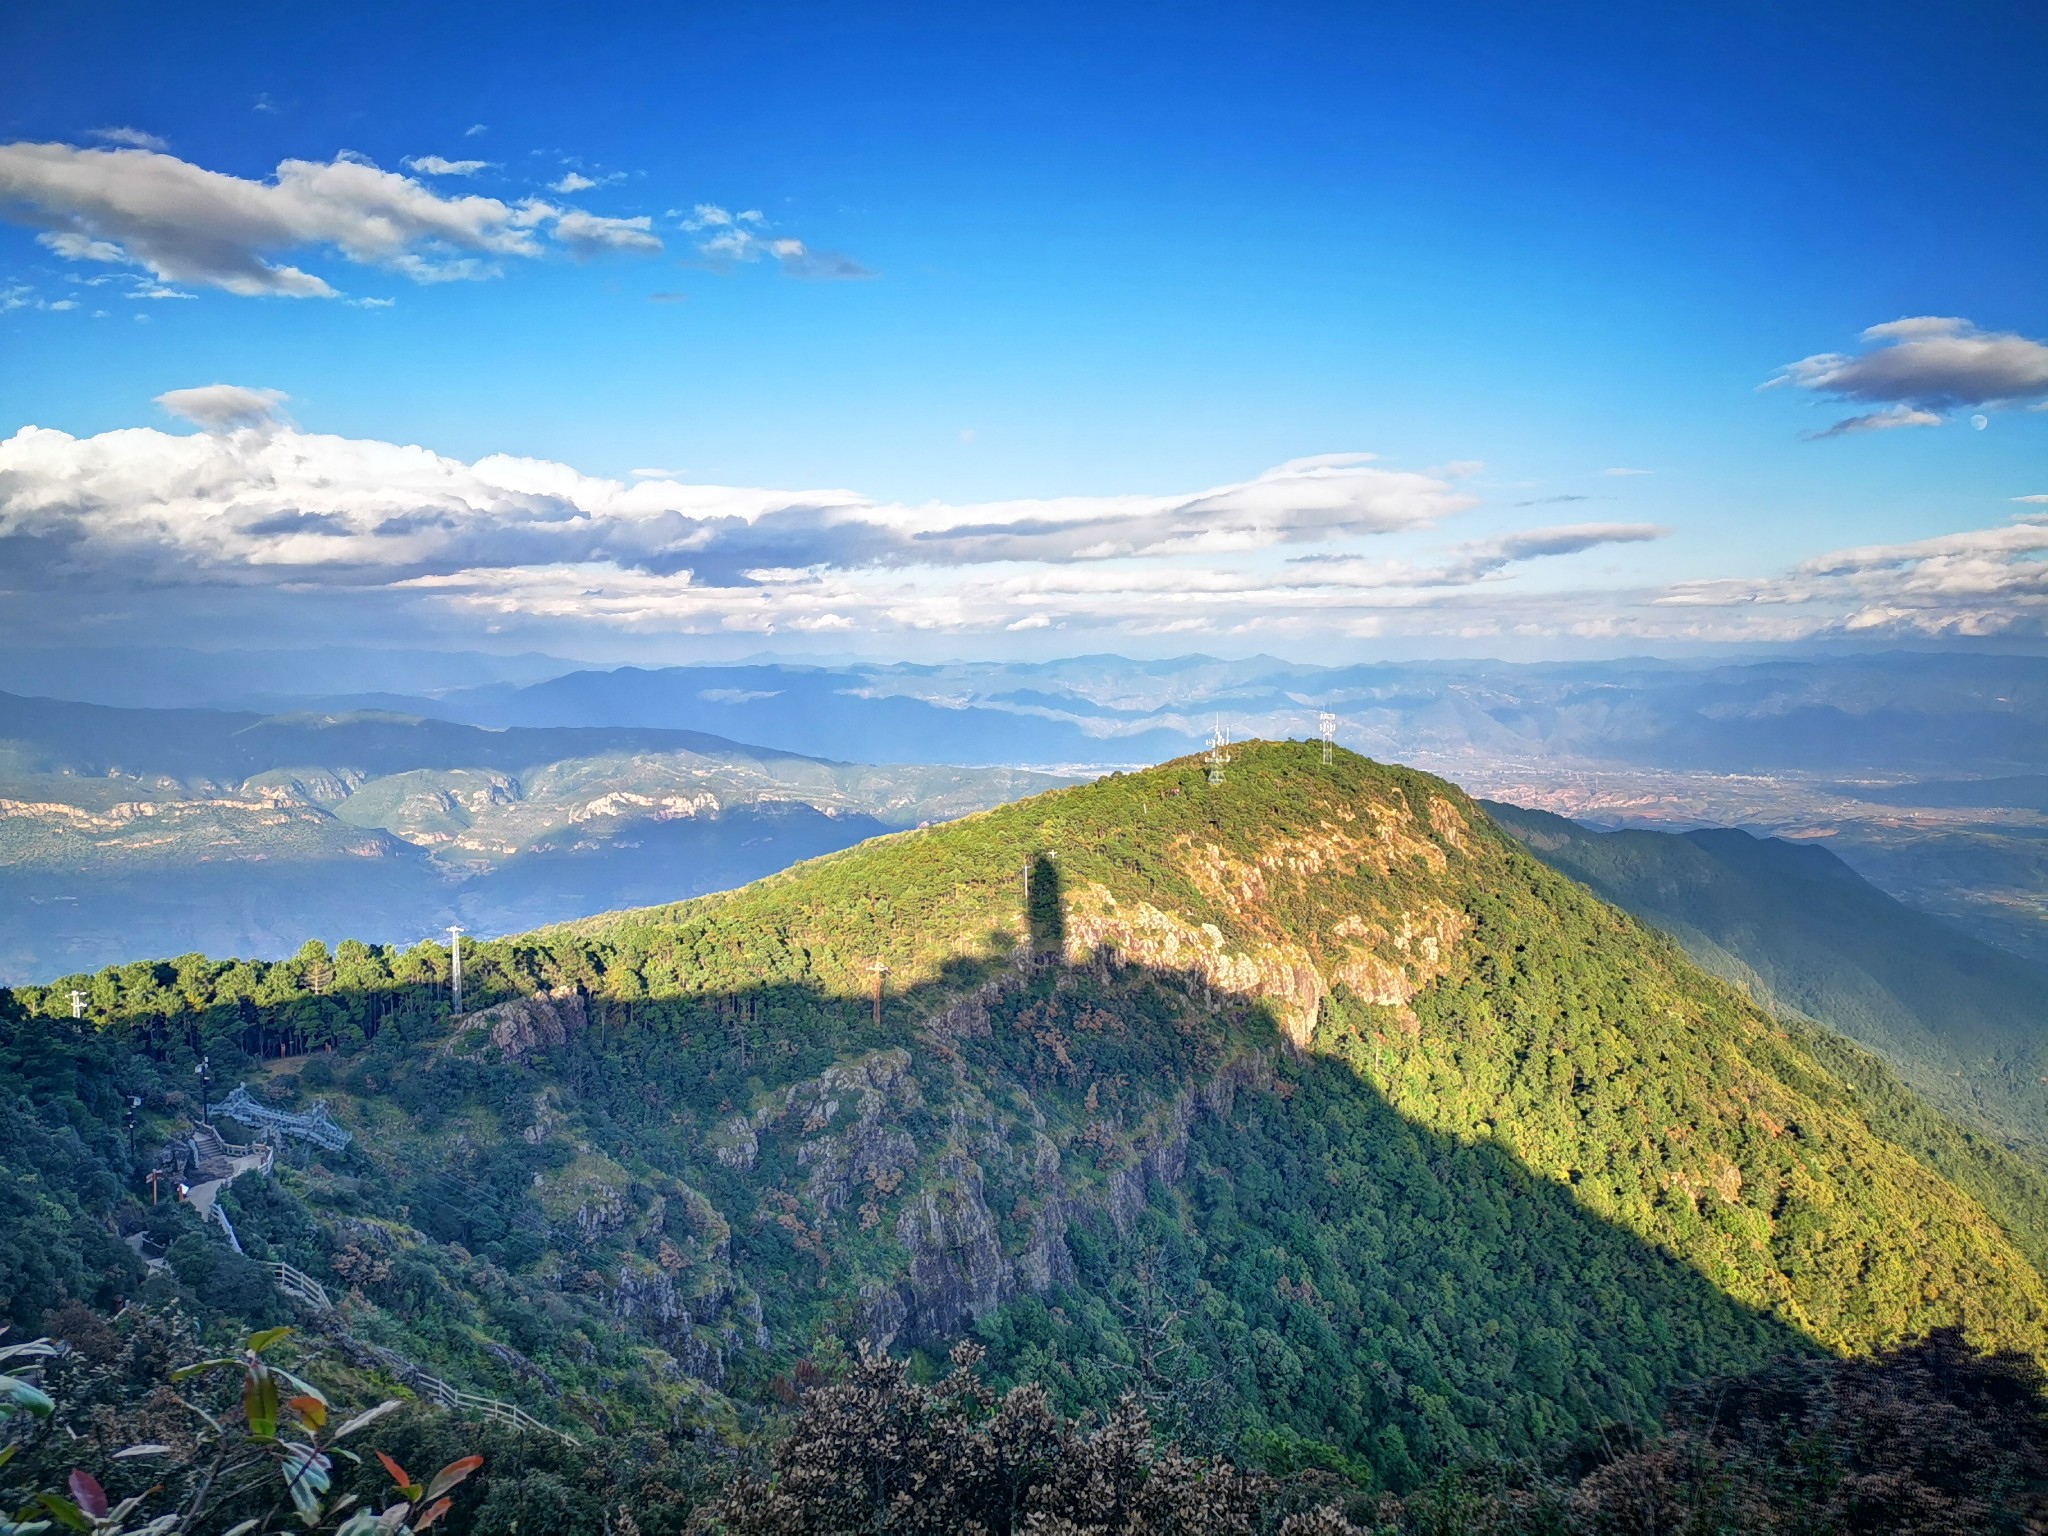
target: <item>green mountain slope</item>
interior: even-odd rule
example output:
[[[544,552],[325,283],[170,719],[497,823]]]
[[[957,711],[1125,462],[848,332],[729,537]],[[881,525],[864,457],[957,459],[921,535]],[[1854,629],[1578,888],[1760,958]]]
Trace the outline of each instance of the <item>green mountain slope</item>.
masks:
[[[564,1423],[737,1426],[787,1394],[792,1373],[866,1339],[923,1351],[978,1333],[1001,1374],[1040,1379],[1073,1408],[1139,1392],[1175,1431],[1284,1467],[1318,1463],[1398,1487],[1443,1458],[1530,1449],[1616,1421],[1646,1422],[1672,1386],[1797,1349],[1859,1350],[1952,1323],[1980,1341],[2048,1355],[2048,1288],[1999,1219],[1873,1124],[1861,1089],[1732,989],[1693,970],[1674,945],[1540,864],[1448,783],[1309,746],[1249,745],[1216,784],[1190,759],[861,845],[727,894],[481,944],[464,956],[475,1012],[447,1023],[445,952],[345,946],[269,967],[183,959],[22,990],[20,1037],[54,1050],[61,1070],[95,1050],[143,1094],[159,1136],[189,1092],[198,1047],[284,1105],[324,1094],[358,1139],[344,1157],[288,1156],[270,1181],[238,1180],[224,1200],[253,1259],[285,1258],[345,1298],[329,1324]],[[259,1320],[288,1304],[225,1259],[182,1209],[154,1215],[108,1194],[133,1167],[84,1087],[16,1106],[7,1156],[44,1235],[38,1274],[10,1281],[17,1317],[63,1290],[171,1294]],[[103,1240],[103,1213],[173,1240],[171,1271],[143,1282]],[[71,988],[87,994],[91,1019],[69,1024]]]
[[[1867,883],[1824,848],[1722,828],[1677,834],[1642,831],[1597,832],[1545,812],[1489,803],[1486,809],[1544,861],[1679,940],[1697,964],[1743,987],[1765,1006],[1815,1018],[1883,1055],[1907,1082],[1940,1106],[2036,1150],[2048,1148],[2048,969],[1967,936],[1892,899]]]

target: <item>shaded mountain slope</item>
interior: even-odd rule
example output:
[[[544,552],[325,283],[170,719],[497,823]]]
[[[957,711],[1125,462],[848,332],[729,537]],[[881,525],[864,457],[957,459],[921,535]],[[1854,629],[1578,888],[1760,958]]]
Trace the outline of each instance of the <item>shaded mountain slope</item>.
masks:
[[[1678,834],[1633,830],[1601,833],[1548,813],[1488,803],[1488,811],[1548,863],[1679,940],[1698,964],[1742,986],[1768,1007],[1789,1009],[1824,1023],[1884,1055],[1910,1084],[1942,1106],[2040,1150],[2048,1144],[2048,969],[1973,938],[1900,903],[1870,885],[1823,847],[1716,828]]]
[[[1649,1419],[1672,1386],[1793,1350],[1858,1350],[1952,1323],[1982,1341],[2048,1354],[2048,1290],[2006,1229],[1973,1197],[1873,1127],[1856,1088],[1732,989],[1695,971],[1672,944],[1540,864],[1448,783],[1305,745],[1245,746],[1216,784],[1190,759],[863,844],[730,893],[477,945],[464,956],[472,995],[488,1006],[448,1023],[444,951],[318,950],[270,968],[186,958],[20,992],[37,1029],[62,1034],[72,985],[87,993],[101,1045],[128,1044],[156,1114],[174,1109],[198,1047],[221,1064],[334,1042],[337,1052],[252,1070],[280,1104],[324,1093],[359,1137],[347,1160],[310,1161],[229,1198],[245,1244],[332,1280],[353,1326],[478,1387],[589,1423],[733,1424],[860,1339],[925,1350],[974,1332],[1008,1376],[1041,1379],[1075,1408],[1139,1391],[1174,1429],[1280,1467],[1325,1464],[1369,1483],[1411,1484],[1437,1462]],[[90,1228],[95,1199],[55,1152],[31,1173]],[[206,1293],[183,1269],[149,1284]],[[99,1262],[78,1239],[78,1287]]]

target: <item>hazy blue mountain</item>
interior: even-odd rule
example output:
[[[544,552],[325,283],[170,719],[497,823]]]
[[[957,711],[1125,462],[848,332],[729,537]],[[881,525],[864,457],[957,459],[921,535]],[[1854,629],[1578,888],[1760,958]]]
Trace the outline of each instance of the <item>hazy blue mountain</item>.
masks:
[[[1882,893],[1825,848],[1723,828],[1674,833],[1633,830],[1601,832],[1544,812],[1487,802],[1488,812],[1548,864],[1679,940],[1702,967],[1746,987],[1761,1003],[1820,1021],[1881,1053],[1908,1082],[1944,1107],[2041,1148],[2048,1143],[2048,969],[1979,941]]]
[[[1152,663],[1093,656],[1046,663],[802,666],[768,664],[573,671],[532,684],[497,683],[418,702],[420,711],[493,726],[638,726],[708,730],[797,752],[873,760],[888,746],[932,762],[1147,762],[1203,739],[1218,722],[1239,735],[1311,736],[1324,709],[1339,716],[1341,740],[1387,759],[1448,755],[1567,758],[1686,770],[1953,774],[1962,766],[2048,767],[2048,659],[1995,655],[1895,653],[1731,664],[1632,660],[1524,665],[1487,661],[1314,667],[1263,657],[1232,661],[1196,656]]]
[[[495,730],[386,712],[272,715],[197,709],[141,710],[0,695],[0,894],[11,919],[0,933],[0,979],[23,979],[149,952],[223,951],[266,957],[290,952],[308,935],[369,934],[384,942],[408,941],[458,920],[480,934],[543,925],[626,904],[669,901],[742,883],[884,831],[979,810],[1062,781],[1019,770],[850,764],[759,749],[700,732],[610,727]]]

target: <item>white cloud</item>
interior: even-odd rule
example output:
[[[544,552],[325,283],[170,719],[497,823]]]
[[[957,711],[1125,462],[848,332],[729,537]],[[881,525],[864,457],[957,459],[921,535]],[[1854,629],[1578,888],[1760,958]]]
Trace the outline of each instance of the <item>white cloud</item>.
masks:
[[[1439,475],[1401,471],[1354,453],[1297,460],[1243,480],[1192,492],[1039,498],[980,504],[881,502],[844,490],[787,490],[691,484],[660,468],[613,480],[548,461],[495,455],[469,463],[414,446],[305,433],[284,417],[281,393],[215,384],[164,395],[163,407],[207,429],[190,436],[140,427],[83,438],[31,427],[0,443],[0,563],[14,592],[64,593],[67,614],[274,615],[433,630],[790,634],[1206,636],[1229,642],[1314,644],[1359,636],[1576,636],[1669,641],[1782,640],[1822,634],[1992,634],[2048,631],[2048,502],[2031,502],[2013,523],[1911,543],[1842,551],[1776,575],[1660,588],[1577,554],[1649,543],[1669,531],[1649,522],[1593,522],[1510,529],[1445,545],[1434,530],[1478,502]],[[28,621],[26,610],[0,592],[0,624]]]
[[[1625,467],[1611,467],[1599,471],[1604,477],[1632,477],[1649,475],[1655,472],[1648,469]]]
[[[168,149],[167,142],[159,136],[136,128],[124,126],[116,126],[90,130],[88,137],[105,144],[159,151]]]
[[[1909,317],[1867,328],[1860,338],[1870,345],[1860,354],[1820,353],[1791,363],[1762,387],[1794,387],[1830,399],[1882,407],[1810,436],[1829,437],[1855,432],[1940,423],[1941,413],[1969,406],[2021,404],[2048,395],[2048,345],[2010,332],[1985,332],[1960,317]]]
[[[424,174],[446,176],[472,176],[488,168],[490,163],[480,159],[451,160],[437,155],[406,157],[401,163],[407,168]]]
[[[479,137],[488,132],[488,125],[477,121],[464,130],[464,137]]]
[[[281,391],[222,384],[216,384],[169,391],[156,397],[154,402],[170,415],[212,431],[271,426],[282,420],[281,407],[289,397]]]
[[[1191,494],[1063,498],[974,505],[876,503],[846,491],[784,491],[588,477],[561,463],[496,456],[468,464],[413,447],[304,433],[281,419],[281,394],[215,384],[162,396],[163,407],[209,429],[190,437],[137,428],[86,438],[30,427],[0,444],[0,561],[19,575],[92,584],[404,592],[421,602],[617,622],[796,626],[832,615],[884,627],[994,627],[1040,608],[1114,612],[1130,601],[1178,617],[1204,592],[1227,605],[1300,604],[1347,586],[1344,574],[1211,568],[1203,560],[1254,558],[1261,549],[1427,526],[1472,504],[1438,479],[1375,466],[1358,454],[1297,461],[1252,479]]]
[[[337,292],[325,279],[278,259],[289,253],[330,249],[349,261],[399,272],[419,282],[495,276],[498,258],[542,255],[537,232],[552,221],[558,241],[575,255],[602,250],[659,248],[644,219],[602,221],[533,200],[515,206],[481,195],[445,197],[416,181],[346,153],[329,162],[286,160],[268,182],[215,173],[169,155],[142,149],[84,149],[62,144],[0,144],[0,209],[17,222],[42,226],[42,243],[71,260],[133,263],[166,282],[191,282],[238,294],[332,298]]]
[[[598,186],[600,182],[571,170],[550,186],[550,190],[563,194],[570,194]]]
[[[813,250],[802,240],[788,236],[771,236],[765,233],[766,219],[759,210],[750,209],[735,213],[715,204],[699,203],[680,221],[683,230],[707,236],[698,243],[699,253],[721,265],[753,262],[767,257],[775,260],[786,275],[821,280],[858,280],[875,276],[872,271],[841,252]]]
[[[555,238],[577,256],[586,257],[608,251],[653,253],[664,249],[661,240],[651,232],[651,219],[647,216],[628,218],[603,217],[569,209],[556,218],[553,231]]]
[[[1937,413],[1902,405],[1895,405],[1876,411],[1843,419],[1827,427],[1803,434],[1811,441],[1858,434],[1908,428],[1940,426],[1944,419]]]

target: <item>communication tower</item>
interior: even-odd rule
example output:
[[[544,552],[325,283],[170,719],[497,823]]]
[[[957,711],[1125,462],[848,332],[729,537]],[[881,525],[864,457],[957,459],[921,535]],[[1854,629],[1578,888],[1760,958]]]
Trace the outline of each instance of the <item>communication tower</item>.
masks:
[[[70,991],[69,995],[72,1007],[72,1018],[77,1019],[83,1016],[84,1009],[87,998],[84,992],[75,989]]]
[[[1319,729],[1322,745],[1321,755],[1323,765],[1328,766],[1333,763],[1334,753],[1334,745],[1338,722],[1337,715],[1328,711],[1324,711],[1319,714]]]
[[[1210,749],[1205,759],[1208,765],[1207,780],[1211,786],[1223,784],[1225,777],[1225,769],[1231,760],[1229,751],[1230,741],[1228,734],[1219,720],[1213,729]]]

